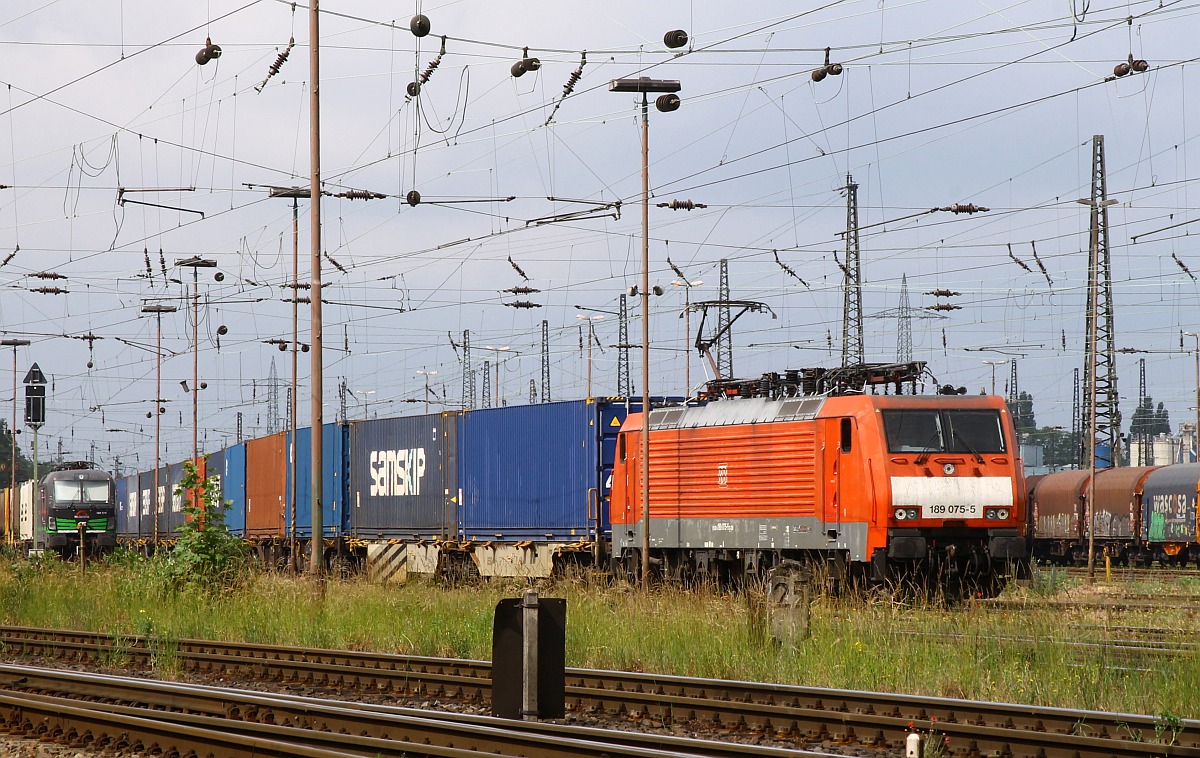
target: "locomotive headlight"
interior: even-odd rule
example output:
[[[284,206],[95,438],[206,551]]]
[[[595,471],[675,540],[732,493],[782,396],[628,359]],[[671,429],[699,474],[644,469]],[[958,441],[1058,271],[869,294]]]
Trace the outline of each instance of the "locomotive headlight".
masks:
[[[985,509],[984,515],[985,519],[990,520],[995,520],[997,517],[997,510],[993,508]]]
[[[996,518],[999,520],[1007,520],[1009,517],[1009,510],[1005,508],[1001,508],[996,510]]]
[[[895,510],[894,516],[896,520],[905,520],[907,517],[906,510],[902,508],[899,508]]]
[[[985,510],[985,519],[990,520],[1006,520],[1009,518],[1010,512],[1008,508],[990,508]]]
[[[897,520],[917,520],[920,516],[920,512],[919,508],[897,508],[894,512],[894,518]]]

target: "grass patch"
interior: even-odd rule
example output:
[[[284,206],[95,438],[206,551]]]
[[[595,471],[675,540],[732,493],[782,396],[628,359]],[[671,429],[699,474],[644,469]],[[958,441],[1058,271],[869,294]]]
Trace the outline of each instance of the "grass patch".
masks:
[[[1030,603],[1024,610],[999,612],[966,607],[902,604],[883,598],[868,602],[819,599],[813,603],[808,637],[782,647],[763,633],[764,614],[757,600],[711,588],[660,588],[647,593],[625,585],[577,575],[538,587],[543,595],[568,599],[567,665],[921,694],[1158,715],[1167,739],[1181,718],[1200,718],[1200,655],[1126,657],[1111,649],[1073,644],[1106,639],[1115,627],[1150,627],[1195,632],[1196,621],[1181,611],[1070,611],[1038,607],[1042,597],[1077,597],[1086,590],[1070,580],[1054,578],[1051,586],[1024,590]],[[378,586],[356,578],[318,583],[277,574],[250,573],[235,592],[216,592],[177,588],[160,580],[155,562],[120,558],[90,566],[86,576],[57,561],[10,561],[0,567],[0,622],[11,624],[91,630],[121,636],[149,636],[159,674],[169,678],[178,671],[177,646],[181,638],[204,638],[483,659],[490,658],[493,608],[500,598],[520,596],[524,583],[497,580],[463,588],[416,580],[402,586]],[[1200,592],[1194,583],[1158,587],[1163,593]],[[123,652],[119,644],[110,662],[118,662]]]

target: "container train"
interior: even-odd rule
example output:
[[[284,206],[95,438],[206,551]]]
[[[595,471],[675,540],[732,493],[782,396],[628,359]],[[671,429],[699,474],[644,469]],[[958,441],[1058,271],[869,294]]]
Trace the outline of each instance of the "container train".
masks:
[[[942,391],[934,395],[915,395],[924,364],[882,364],[837,371],[807,370],[745,382],[713,382],[698,402],[658,398],[649,416],[650,562],[663,578],[738,580],[784,566],[819,562],[841,575],[877,582],[921,576],[950,589],[968,587],[990,594],[1027,565],[1029,556],[1025,486],[1012,420],[1003,399]],[[570,563],[628,572],[640,562],[642,546],[641,439],[646,423],[639,403],[620,398],[602,398],[329,424],[323,428],[322,519],[327,561],[356,563],[382,580],[401,580],[409,574],[476,573],[483,576],[543,577]],[[229,526],[262,562],[280,567],[311,553],[311,430],[302,428],[236,444],[206,456],[203,473],[218,480]],[[173,494],[183,474],[181,463],[117,479],[116,542],[146,552],[169,546],[184,518],[182,496]]]
[[[10,522],[13,546],[25,553],[53,552],[65,557],[77,556],[82,541],[86,554],[94,556],[111,551],[116,543],[117,517],[116,487],[112,475],[96,468],[87,462],[60,463],[36,482],[31,480],[19,484],[15,493],[6,487],[3,492],[6,505],[5,512]]]
[[[1089,542],[1094,543],[1095,554],[1122,564],[1149,565],[1155,561],[1167,566],[1200,565],[1200,522],[1197,510],[1197,495],[1200,488],[1200,464],[1188,463],[1154,467],[1105,468],[1097,471],[1094,488],[1095,514],[1089,513],[1088,503],[1093,497],[1092,478],[1089,470],[1070,470],[1029,478],[1028,489],[1034,525],[1033,555],[1040,561],[1061,565],[1086,562]]]

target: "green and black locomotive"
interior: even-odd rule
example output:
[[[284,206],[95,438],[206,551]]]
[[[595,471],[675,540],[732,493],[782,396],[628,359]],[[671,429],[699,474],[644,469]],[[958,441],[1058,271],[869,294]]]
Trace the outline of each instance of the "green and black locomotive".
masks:
[[[116,496],[113,476],[106,472],[95,468],[87,462],[72,462],[59,465],[39,481],[33,507],[33,521],[32,548],[56,551],[65,557],[77,555],[82,538],[86,554],[95,555],[109,552],[115,547],[116,519]]]

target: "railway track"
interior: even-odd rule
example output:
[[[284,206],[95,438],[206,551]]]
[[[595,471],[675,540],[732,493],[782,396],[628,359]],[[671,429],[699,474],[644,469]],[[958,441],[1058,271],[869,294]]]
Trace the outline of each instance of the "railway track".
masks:
[[[780,758],[807,753],[788,749],[556,724],[516,722],[496,718],[353,703],[323,699],[22,666],[0,665],[0,711],[11,732],[57,736],[74,744],[102,750],[123,747],[156,754],[215,754],[235,756],[291,755],[338,756],[477,756],[482,753],[505,756],[599,758],[669,758],[679,756],[713,756],[717,758]]]
[[[1019,611],[1034,608],[1068,610],[1099,611],[1162,612],[1174,612],[1192,616],[1200,614],[1200,596],[1188,596],[1188,603],[1171,600],[1169,596],[1151,596],[1144,599],[1125,596],[1104,596],[1075,600],[1047,599],[1015,599],[1007,598],[979,599],[971,601],[974,607],[993,610]]]
[[[1114,566],[1110,572],[1106,572],[1102,558],[1096,567],[1095,574],[1098,578],[1106,579],[1110,573],[1113,580],[1130,581],[1171,581],[1181,579],[1200,579],[1200,570],[1193,568],[1138,567],[1134,566]],[[1072,578],[1085,578],[1089,575],[1086,566],[1069,566],[1063,567],[1045,566],[1038,569],[1043,573],[1060,572]]]
[[[944,642],[951,643],[972,639],[983,639],[1000,643],[1036,646],[1051,642],[1082,653],[1100,653],[1121,655],[1130,657],[1143,656],[1171,656],[1192,655],[1200,652],[1200,642],[1178,639],[1149,638],[1132,632],[1125,632],[1128,636],[1119,638],[1102,636],[1096,639],[1066,639],[1012,635],[977,635],[958,632],[935,632],[920,630],[898,630],[897,634],[934,639]],[[1102,631],[1101,635],[1111,632],[1118,633],[1117,629]]]
[[[899,750],[913,729],[949,739],[949,753],[956,755],[1038,756],[1042,758],[1091,758],[1173,756],[1200,756],[1200,721],[1166,721],[1145,716],[804,687],[568,668],[566,694],[570,712],[656,726],[684,726],[812,744],[822,742]],[[489,662],[188,640],[170,643],[180,666],[195,673],[295,683],[385,696],[458,699],[484,704],[490,695]],[[163,652],[153,639],[133,638],[118,640],[96,633],[0,627],[0,640],[9,654],[39,655],[93,662],[122,660],[144,664]]]

